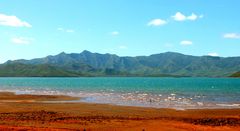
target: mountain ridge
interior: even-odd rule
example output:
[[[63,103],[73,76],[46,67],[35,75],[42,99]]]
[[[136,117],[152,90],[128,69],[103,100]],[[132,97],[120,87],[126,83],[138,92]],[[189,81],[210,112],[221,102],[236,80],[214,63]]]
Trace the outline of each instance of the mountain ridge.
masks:
[[[106,53],[106,54],[95,53],[85,50],[80,53],[68,53],[62,52],[56,55],[51,55],[41,58],[37,58],[29,60],[20,59],[12,61],[8,61],[1,65],[0,67],[7,64],[22,64],[35,66],[40,65],[48,65],[66,71],[74,72],[77,74],[83,74],[87,76],[151,76],[181,76],[204,77],[227,77],[240,70],[240,57],[226,57],[204,56],[197,56],[187,55],[175,52],[169,52],[154,54],[147,56],[137,56],[133,57],[129,56],[120,56],[113,54]]]

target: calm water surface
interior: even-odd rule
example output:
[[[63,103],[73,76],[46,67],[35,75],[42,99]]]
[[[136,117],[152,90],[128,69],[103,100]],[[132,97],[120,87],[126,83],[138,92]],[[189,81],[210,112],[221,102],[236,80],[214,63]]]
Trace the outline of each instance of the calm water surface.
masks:
[[[80,101],[84,102],[105,103],[121,105],[140,106],[164,108],[186,109],[193,108],[240,108],[240,79],[228,78],[162,78],[128,77],[104,77],[82,78],[13,78],[0,78],[0,91],[10,91],[15,92],[18,94],[59,94],[83,97]]]

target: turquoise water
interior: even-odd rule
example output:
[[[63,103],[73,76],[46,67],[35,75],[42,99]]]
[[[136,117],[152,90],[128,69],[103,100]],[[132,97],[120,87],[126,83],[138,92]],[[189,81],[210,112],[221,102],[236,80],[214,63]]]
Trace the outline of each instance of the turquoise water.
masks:
[[[184,109],[193,108],[240,108],[240,79],[228,78],[155,78],[133,77],[94,77],[92,78],[0,78],[0,91],[10,91],[15,92],[18,94],[59,94],[83,97],[80,101],[98,103],[107,103],[120,105],[141,106],[151,107]]]

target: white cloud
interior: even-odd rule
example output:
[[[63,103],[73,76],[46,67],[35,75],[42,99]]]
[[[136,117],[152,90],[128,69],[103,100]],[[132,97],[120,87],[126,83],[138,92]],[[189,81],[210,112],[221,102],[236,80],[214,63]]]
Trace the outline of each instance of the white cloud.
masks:
[[[65,29],[61,27],[57,28],[58,32],[59,31],[70,33],[74,33],[76,31],[72,29]]]
[[[75,31],[71,29],[67,29],[66,32],[69,33],[74,33]]]
[[[151,26],[161,26],[167,24],[167,21],[160,19],[154,19],[152,20],[146,25]]]
[[[123,45],[119,46],[119,49],[127,49],[127,47]]]
[[[186,20],[186,16],[181,13],[182,12],[178,12],[173,16],[172,17],[173,19],[177,21],[182,21]]]
[[[171,17],[176,21],[186,21],[187,20],[194,21],[200,18],[203,18],[203,15],[199,15],[199,16],[194,13],[193,13],[189,16],[187,16],[181,13],[182,12],[177,12],[176,14]]]
[[[2,64],[6,61],[4,61],[0,59],[0,64]]]
[[[64,29],[60,27],[58,28],[56,29],[60,31],[61,31],[65,30]]]
[[[193,42],[192,41],[184,40],[185,41],[181,41],[180,44],[184,46],[188,46],[193,44]]]
[[[192,13],[192,15],[187,17],[188,20],[192,20],[193,21],[197,19],[198,17],[196,14]]]
[[[240,34],[234,33],[227,33],[223,35],[224,38],[233,39],[240,39]]]
[[[117,31],[113,31],[112,33],[111,31],[111,35],[115,36],[121,34]]]
[[[12,43],[17,44],[25,44],[23,45],[31,44],[31,43],[34,39],[33,38],[25,37],[15,37],[11,39]]]
[[[0,25],[8,26],[17,27],[33,27],[28,23],[26,22],[21,20],[15,16],[9,16],[4,14],[0,14]]]
[[[215,52],[212,52],[207,54],[209,56],[216,56],[214,57],[219,56],[219,54]]]

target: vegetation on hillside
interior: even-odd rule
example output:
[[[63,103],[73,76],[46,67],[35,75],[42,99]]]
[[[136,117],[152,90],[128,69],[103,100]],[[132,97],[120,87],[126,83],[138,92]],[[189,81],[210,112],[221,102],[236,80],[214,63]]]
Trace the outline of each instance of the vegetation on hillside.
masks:
[[[231,77],[240,77],[240,71],[239,71],[235,73],[230,76]]]
[[[205,77],[226,77],[240,70],[240,57],[229,57],[225,58],[223,57],[201,56],[202,57],[181,54],[179,53],[169,52],[147,56],[127,57],[120,57],[116,55],[110,54],[104,54],[92,53],[88,51],[84,51],[81,53],[75,53],[67,54],[63,52],[55,56],[47,56],[47,57],[29,60],[23,60],[9,61],[1,65],[0,66],[0,76],[160,76],[182,76]]]

